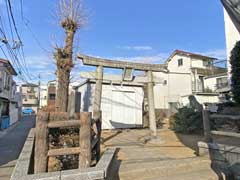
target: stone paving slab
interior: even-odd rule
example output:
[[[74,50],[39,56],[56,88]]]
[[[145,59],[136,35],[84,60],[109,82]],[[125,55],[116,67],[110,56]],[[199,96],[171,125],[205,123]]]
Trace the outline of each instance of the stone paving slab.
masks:
[[[163,143],[154,143],[154,144],[144,141],[145,137],[149,136],[149,131],[145,129],[140,129],[138,130],[106,131],[102,132],[103,142],[103,149],[107,147],[116,147],[118,150],[115,161],[114,165],[112,168],[115,172],[112,179],[120,180],[130,180],[134,179],[143,180],[148,178],[156,180],[158,178],[172,175],[183,172],[187,174],[197,169],[200,170],[205,171],[210,174],[214,174],[210,167],[211,162],[209,160],[205,159],[198,158],[194,148],[191,147],[198,143],[192,142],[202,137],[194,137],[194,140],[187,140],[190,142],[191,146],[188,147],[177,134],[170,130],[166,129],[158,131],[158,136],[163,139]]]

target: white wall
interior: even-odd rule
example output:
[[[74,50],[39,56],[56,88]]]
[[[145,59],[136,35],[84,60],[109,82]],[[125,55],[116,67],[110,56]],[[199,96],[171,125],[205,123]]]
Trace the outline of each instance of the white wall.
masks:
[[[161,83],[162,84],[158,84],[156,83],[154,87],[154,91],[155,107],[157,109],[168,109],[168,93],[169,95],[168,90],[168,76],[170,76],[166,73],[158,72],[154,72],[156,73],[153,73],[155,77],[162,78],[167,81],[167,84],[165,85]]]
[[[156,84],[154,88],[155,106],[155,108],[160,109],[168,109],[169,107],[169,102],[179,102],[181,97],[181,96],[188,95],[192,94],[192,90],[191,86],[192,82],[191,78],[191,74],[183,73],[154,73],[154,76],[163,77],[165,81],[166,80],[167,80],[167,84],[166,85],[160,84]]]
[[[227,51],[228,65],[227,63],[228,67],[228,72],[230,76],[231,68],[231,66],[229,61],[232,49],[233,49],[236,43],[236,42],[240,40],[240,35],[238,31],[234,25],[228,14],[224,8],[224,12],[225,28],[226,44]]]
[[[217,87],[216,86],[217,82],[216,78],[217,79],[216,77],[211,77],[209,78],[205,78],[204,82],[205,88],[208,88],[214,92],[216,91]]]
[[[199,59],[191,57],[191,67],[194,68],[201,68],[205,69],[210,68],[204,64],[205,61],[207,64],[207,61],[213,61],[211,60],[207,60]]]
[[[195,96],[197,101],[201,104],[206,103],[219,103],[220,101],[218,95],[193,95]],[[189,101],[188,97],[190,96],[184,96],[182,97],[181,98],[181,103],[184,107],[185,106],[189,105]]]
[[[190,67],[191,69],[191,62],[190,57],[186,56],[179,55],[175,55],[167,64],[168,65],[168,69],[170,72],[189,73],[191,72]],[[182,66],[178,66],[178,59],[183,59],[183,64]]]
[[[10,125],[14,124],[15,123],[19,120],[19,109],[16,105],[16,103],[10,103],[9,106],[10,113],[9,111],[10,119]]]
[[[48,106],[47,105],[47,99],[48,95],[47,90],[47,85],[41,85],[40,88],[40,107]]]
[[[142,87],[125,86],[115,85],[106,85],[104,84],[102,88],[102,101],[101,105],[102,115],[102,128],[105,129],[114,129],[114,127],[110,121],[112,120],[113,116],[112,112],[113,104],[119,104],[120,107],[122,103],[126,107],[126,102],[121,102],[124,100],[122,99],[117,99],[113,98],[113,92],[118,92],[122,93],[123,97],[125,96],[125,91],[127,95],[127,93],[130,92],[134,93],[134,96],[128,97],[128,101],[131,101],[131,107],[134,103],[134,106],[130,108],[135,112],[134,118],[135,118],[134,122],[130,119],[126,120],[126,119],[125,115],[127,116],[127,114],[124,114],[121,115],[126,124],[137,126],[142,126],[142,113],[143,99],[144,95]],[[81,111],[87,111],[91,112],[93,111],[92,106],[94,99],[94,94],[95,84],[93,84],[87,83],[80,87],[79,87],[77,91],[82,93],[81,94]]]

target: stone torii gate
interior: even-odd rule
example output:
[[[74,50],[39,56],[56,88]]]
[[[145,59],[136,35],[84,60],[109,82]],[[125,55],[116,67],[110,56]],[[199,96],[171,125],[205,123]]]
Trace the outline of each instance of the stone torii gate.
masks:
[[[133,81],[133,77],[132,75],[134,70],[142,71],[146,72],[147,76],[145,79],[142,79],[143,83],[147,83],[148,100],[149,118],[151,134],[155,138],[157,134],[156,119],[155,111],[154,98],[154,94],[153,90],[154,84],[157,81],[154,81],[153,72],[168,72],[168,71],[165,65],[157,64],[150,64],[138,63],[123,61],[111,60],[93,57],[80,54],[76,57],[80,59],[81,59],[84,65],[94,66],[97,67],[94,77],[95,80],[96,78],[95,94],[93,108],[93,119],[99,119],[101,108],[102,82],[103,84],[103,69],[104,67],[111,68],[120,69],[124,70],[122,80],[125,81],[131,82]]]

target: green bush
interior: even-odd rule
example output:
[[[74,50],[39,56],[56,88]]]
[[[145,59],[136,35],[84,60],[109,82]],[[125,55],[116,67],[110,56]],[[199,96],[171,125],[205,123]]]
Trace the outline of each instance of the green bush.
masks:
[[[178,112],[174,115],[170,117],[170,128],[177,132],[187,134],[196,133],[200,132],[203,128],[202,114],[203,113],[195,111],[193,108],[186,107],[185,107],[178,109]]]
[[[232,75],[231,80],[232,82],[231,87],[232,85],[232,90],[233,98],[237,104],[240,104],[240,41],[238,41],[233,49],[231,53],[230,61],[231,67],[232,65],[232,69],[231,71]]]

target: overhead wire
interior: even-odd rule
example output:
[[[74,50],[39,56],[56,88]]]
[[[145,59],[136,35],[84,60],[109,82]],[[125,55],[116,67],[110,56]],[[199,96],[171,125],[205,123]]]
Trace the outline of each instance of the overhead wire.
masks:
[[[13,13],[12,5],[10,0],[5,0],[7,15],[7,17],[9,25],[9,29],[11,33],[11,38],[12,38],[11,43],[10,45],[10,40],[8,39],[5,31],[3,28],[3,20],[0,14],[0,25],[2,26],[0,29],[1,35],[2,33],[3,38],[2,42],[4,43],[7,51],[13,64],[16,68],[17,69],[21,79],[27,82],[29,79],[31,80],[33,76],[30,73],[27,66],[24,52],[23,45],[16,23]],[[23,5],[22,0],[21,1],[21,17],[23,17]],[[13,28],[14,30],[18,40],[16,41],[14,38],[14,37]],[[4,56],[7,57],[2,47],[1,46],[1,51],[4,52]]]

